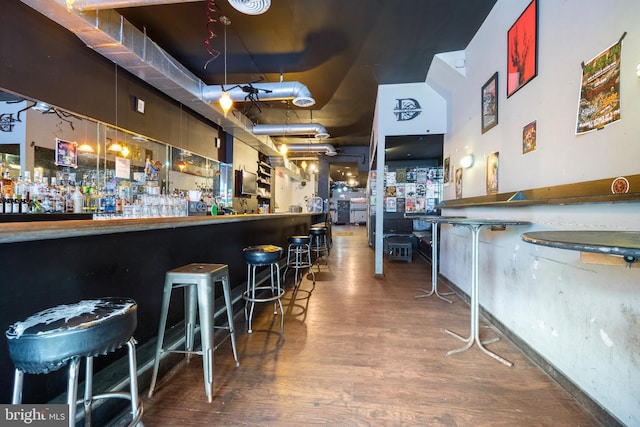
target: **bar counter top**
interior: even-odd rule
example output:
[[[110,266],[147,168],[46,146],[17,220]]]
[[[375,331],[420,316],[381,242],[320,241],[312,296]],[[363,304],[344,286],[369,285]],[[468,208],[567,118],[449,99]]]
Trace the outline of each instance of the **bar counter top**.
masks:
[[[274,213],[270,214],[249,214],[206,216],[173,217],[163,218],[116,219],[102,220],[79,220],[45,221],[15,222],[0,223],[0,244],[76,237],[152,230],[169,229],[207,225],[253,221],[291,217],[318,215],[317,213]]]

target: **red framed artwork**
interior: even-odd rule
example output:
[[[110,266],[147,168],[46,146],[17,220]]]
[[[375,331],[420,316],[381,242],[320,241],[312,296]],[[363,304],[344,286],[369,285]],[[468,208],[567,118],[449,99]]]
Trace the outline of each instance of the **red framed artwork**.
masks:
[[[532,0],[516,21],[508,31],[507,74],[507,97],[509,97],[514,93],[525,85],[537,75],[537,57],[538,27],[537,22],[538,18],[537,7],[538,0]]]

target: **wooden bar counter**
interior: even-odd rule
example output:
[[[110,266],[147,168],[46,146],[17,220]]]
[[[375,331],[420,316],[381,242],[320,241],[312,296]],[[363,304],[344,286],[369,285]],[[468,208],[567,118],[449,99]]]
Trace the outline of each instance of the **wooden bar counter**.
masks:
[[[41,221],[0,223],[0,326],[3,332],[15,321],[22,320],[40,310],[60,304],[74,303],[80,300],[108,296],[132,297],[138,304],[138,325],[134,336],[139,342],[138,351],[156,338],[160,312],[165,271],[194,262],[228,264],[236,313],[244,307],[238,296],[246,281],[246,269],[242,256],[242,248],[258,244],[273,244],[286,248],[288,235],[308,234],[309,226],[320,219],[320,215],[309,213],[284,213],[263,215],[233,215],[146,219]],[[46,403],[65,390],[66,368],[54,374],[26,376],[24,398],[24,403]],[[0,346],[0,402],[10,403],[13,378],[13,365],[9,357],[6,340],[3,336]],[[177,299],[170,310],[168,325],[178,324],[183,318],[183,308]],[[95,372],[109,365],[124,354],[117,353],[114,357],[107,356],[96,359]],[[143,354],[138,360],[139,368],[146,362]],[[243,324],[239,321],[235,328],[242,330]]]

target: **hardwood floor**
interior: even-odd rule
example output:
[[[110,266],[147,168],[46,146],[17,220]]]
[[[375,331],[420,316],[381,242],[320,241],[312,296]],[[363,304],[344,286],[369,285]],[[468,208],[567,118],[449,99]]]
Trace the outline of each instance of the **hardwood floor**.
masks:
[[[417,255],[411,263],[385,261],[385,278],[373,278],[374,251],[367,246],[365,226],[334,227],[334,243],[329,266],[322,266],[315,287],[306,278],[294,299],[290,290],[285,294],[285,336],[279,336],[279,319],[274,319],[270,304],[262,304],[254,323],[254,333],[247,335],[245,322],[236,321],[240,367],[235,367],[228,339],[215,353],[213,403],[208,404],[204,393],[201,358],[182,364],[160,383],[153,398],[144,398],[144,423],[145,427],[162,426],[388,426],[595,426],[600,425],[569,394],[532,363],[504,337],[488,347],[513,362],[515,367],[509,368],[482,353],[476,348],[447,357],[446,352],[461,344],[443,331],[446,327],[466,335],[469,328],[469,306],[454,295],[454,305],[435,298],[414,299],[419,287],[430,287],[430,265]],[[499,336],[498,332],[482,321],[481,337]]]

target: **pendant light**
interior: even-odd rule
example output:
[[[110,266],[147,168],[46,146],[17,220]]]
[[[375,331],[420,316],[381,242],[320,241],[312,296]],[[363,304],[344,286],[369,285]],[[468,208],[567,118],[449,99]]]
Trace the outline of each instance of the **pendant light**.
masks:
[[[224,15],[220,17],[220,21],[224,26],[224,84],[222,87],[223,92],[219,100],[219,103],[226,117],[229,111],[233,105],[233,101],[230,96],[228,92],[224,89],[227,84],[227,26],[231,24],[231,19]]]

